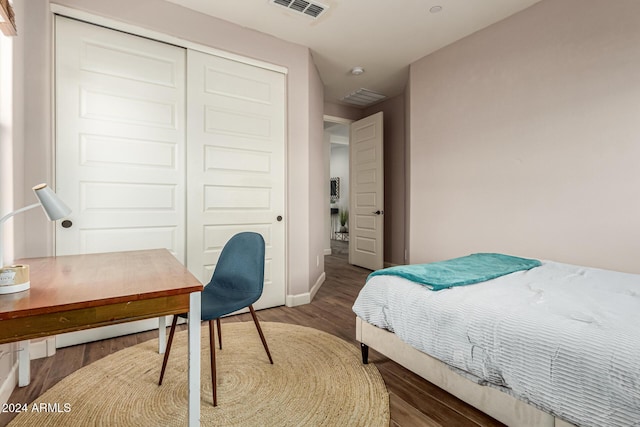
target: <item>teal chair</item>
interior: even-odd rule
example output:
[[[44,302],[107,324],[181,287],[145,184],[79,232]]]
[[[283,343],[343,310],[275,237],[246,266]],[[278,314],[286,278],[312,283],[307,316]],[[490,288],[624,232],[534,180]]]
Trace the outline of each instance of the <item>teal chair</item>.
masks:
[[[227,242],[222,251],[210,282],[205,286],[201,296],[201,321],[209,321],[209,329],[213,399],[213,406],[217,406],[215,349],[213,320],[217,323],[219,347],[222,348],[220,317],[244,308],[248,307],[252,316],[261,340],[271,364],[274,364],[269,349],[252,304],[262,296],[264,277],[265,243],[263,238],[260,234],[251,232],[244,232],[235,235]],[[172,323],[159,381],[161,386],[169,356],[178,317],[186,318],[188,314],[182,314],[174,317]]]

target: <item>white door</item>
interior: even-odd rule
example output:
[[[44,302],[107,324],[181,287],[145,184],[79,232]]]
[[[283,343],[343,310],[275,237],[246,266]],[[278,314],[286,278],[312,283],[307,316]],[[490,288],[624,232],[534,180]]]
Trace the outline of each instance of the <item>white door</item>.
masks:
[[[349,263],[372,270],[383,269],[384,261],[383,247],[384,219],[383,128],[383,113],[380,112],[351,124],[350,139],[350,198],[349,231],[350,236],[349,251]]]
[[[182,263],[185,259],[185,49],[61,17],[56,17],[56,192],[73,210],[67,222],[56,222],[56,254],[61,255],[162,248],[168,248]],[[157,327],[157,319],[58,336],[57,345],[62,346],[140,331]]]
[[[262,234],[266,243],[265,284],[262,298],[254,306],[260,308],[282,305],[285,301],[285,174],[285,82],[283,74],[226,59],[188,50],[188,143],[187,156],[188,181],[187,210],[188,214],[187,229],[187,268],[205,284],[209,282],[223,246],[234,234],[244,231],[252,231]]]

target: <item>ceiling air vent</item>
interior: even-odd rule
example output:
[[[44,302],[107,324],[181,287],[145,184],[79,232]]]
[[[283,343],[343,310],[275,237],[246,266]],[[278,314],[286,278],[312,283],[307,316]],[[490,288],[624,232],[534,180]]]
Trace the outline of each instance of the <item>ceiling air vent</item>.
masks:
[[[274,4],[279,5],[286,8],[294,11],[300,13],[304,14],[313,18],[317,18],[329,7],[317,2],[312,2],[304,0],[269,0]]]
[[[357,90],[342,98],[341,97],[341,101],[355,105],[360,106],[367,106],[378,102],[386,98],[386,95],[381,94],[364,88],[361,88]]]

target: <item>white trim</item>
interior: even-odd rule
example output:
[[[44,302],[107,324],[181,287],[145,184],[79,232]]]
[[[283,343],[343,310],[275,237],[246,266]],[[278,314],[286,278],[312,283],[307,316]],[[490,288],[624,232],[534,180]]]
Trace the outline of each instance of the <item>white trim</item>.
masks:
[[[335,116],[325,115],[324,114],[323,119],[323,120],[329,122],[349,125],[355,121],[355,120],[348,119]]]
[[[37,340],[32,340],[29,348],[29,352],[30,360],[33,360],[52,356],[56,354],[55,336]]]
[[[332,254],[332,250],[330,248],[328,249],[324,249],[324,255],[330,255]]]
[[[311,297],[309,292],[301,294],[293,295],[286,295],[286,299],[285,304],[288,307],[293,307],[308,304],[311,302]]]
[[[152,39],[158,41],[175,45],[181,47],[198,51],[265,69],[288,75],[288,68],[259,60],[235,54],[222,50],[158,32],[97,15],[58,4],[52,3],[51,8],[52,13],[98,25],[125,32],[135,35]]]
[[[285,305],[288,307],[293,307],[308,304],[310,303],[324,282],[326,278],[326,274],[324,271],[318,278],[316,282],[313,286],[309,292],[301,294],[291,295],[286,295],[286,300]]]
[[[17,383],[17,378],[18,364],[16,361],[13,365],[6,379],[0,386],[0,405],[7,403],[11,395],[14,390]]]
[[[322,273],[317,280],[313,287],[311,288],[310,293],[310,299],[313,300],[316,294],[326,279],[326,274],[327,273],[323,272]]]

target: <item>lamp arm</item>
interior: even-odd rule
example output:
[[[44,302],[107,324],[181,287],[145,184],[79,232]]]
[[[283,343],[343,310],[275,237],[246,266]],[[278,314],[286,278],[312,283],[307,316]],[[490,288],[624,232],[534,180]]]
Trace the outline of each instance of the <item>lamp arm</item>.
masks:
[[[31,205],[30,205],[17,210],[9,213],[0,219],[0,225],[13,216],[17,214],[37,207],[40,206],[40,203],[36,203]]]
[[[6,221],[12,217],[17,214],[37,207],[41,205],[39,202],[34,204],[30,205],[9,213],[4,216],[0,219],[0,268],[4,267],[4,263],[3,256],[4,256],[3,249],[3,225]]]

